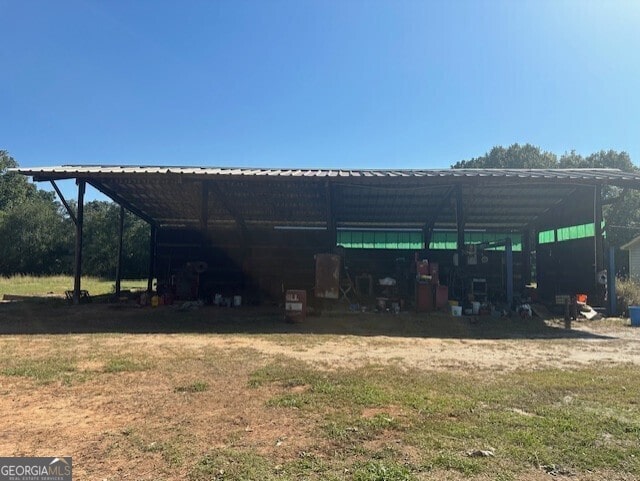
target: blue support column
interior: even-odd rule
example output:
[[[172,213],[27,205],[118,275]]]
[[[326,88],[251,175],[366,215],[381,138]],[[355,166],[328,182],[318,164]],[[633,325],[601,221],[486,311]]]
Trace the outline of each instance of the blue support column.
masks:
[[[609,310],[609,316],[617,316],[617,303],[616,280],[615,252],[615,247],[609,247],[609,257],[607,277],[607,290]]]

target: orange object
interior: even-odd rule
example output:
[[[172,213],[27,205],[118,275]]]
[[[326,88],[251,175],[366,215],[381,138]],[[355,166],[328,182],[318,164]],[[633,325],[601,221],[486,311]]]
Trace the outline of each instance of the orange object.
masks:
[[[576,298],[577,302],[584,303],[586,304],[587,302],[588,296],[585,294],[577,294]]]

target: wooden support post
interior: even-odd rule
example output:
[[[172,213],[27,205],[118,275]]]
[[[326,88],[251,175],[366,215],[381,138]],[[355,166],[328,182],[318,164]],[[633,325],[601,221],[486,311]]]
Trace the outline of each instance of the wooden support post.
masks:
[[[123,206],[120,206],[119,218],[118,233],[118,240],[117,261],[116,268],[115,291],[115,296],[118,297],[121,291],[122,263],[123,247],[124,222],[125,214],[125,210]]]
[[[457,241],[458,263],[460,267],[466,266],[465,241],[465,231],[464,210],[462,190],[461,186],[456,186],[456,210],[457,232]]]
[[[81,290],[82,262],[83,232],[84,200],[86,185],[85,181],[79,179],[77,180],[78,190],[78,200],[76,222],[75,260],[74,267],[74,281],[73,302],[74,306],[80,304]]]
[[[567,299],[565,299],[564,322],[564,328],[568,330],[572,329],[571,328],[571,312],[570,301],[567,297]]]
[[[151,224],[150,229],[149,254],[149,265],[148,278],[147,291],[150,295],[153,289],[153,280],[155,276],[155,268],[156,246],[156,240],[157,230],[155,224]]]

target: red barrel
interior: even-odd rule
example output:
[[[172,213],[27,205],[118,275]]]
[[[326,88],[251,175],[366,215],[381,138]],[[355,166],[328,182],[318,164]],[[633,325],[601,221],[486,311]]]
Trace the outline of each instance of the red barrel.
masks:
[[[289,322],[302,322],[306,319],[307,307],[307,294],[305,290],[287,290],[285,294],[285,320]]]
[[[436,309],[442,309],[448,306],[448,286],[436,285]]]

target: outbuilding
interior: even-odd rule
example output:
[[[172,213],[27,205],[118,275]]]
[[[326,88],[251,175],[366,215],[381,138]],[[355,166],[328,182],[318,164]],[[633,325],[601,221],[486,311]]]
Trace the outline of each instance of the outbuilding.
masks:
[[[638,281],[640,281],[640,236],[633,239],[629,242],[621,247],[622,250],[627,250],[629,254],[629,277]]]
[[[381,278],[394,278],[406,299],[415,299],[416,262],[425,259],[437,267],[434,281],[449,288],[448,297],[467,299],[474,295],[499,302],[509,302],[535,280],[538,298],[552,302],[558,296],[586,293],[593,302],[604,299],[604,288],[598,281],[605,267],[602,204],[614,200],[602,198],[603,186],[613,186],[619,190],[640,188],[640,175],[613,169],[462,169],[426,170],[351,170],[84,165],[18,169],[36,181],[76,180],[78,188],[76,275],[76,291],[79,296],[82,244],[82,208],[85,185],[91,185],[151,224],[149,290],[155,277],[160,285],[169,285],[180,296],[208,297],[238,293],[255,304],[282,300],[284,289],[314,290],[317,254],[330,253],[341,255],[341,276],[347,276],[356,290],[373,296]]]

